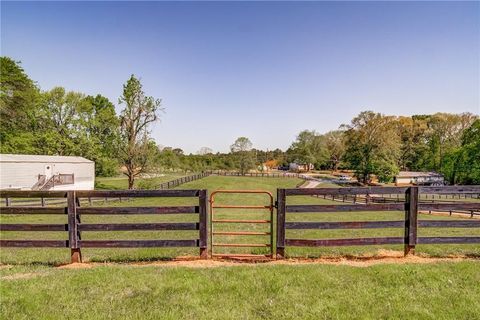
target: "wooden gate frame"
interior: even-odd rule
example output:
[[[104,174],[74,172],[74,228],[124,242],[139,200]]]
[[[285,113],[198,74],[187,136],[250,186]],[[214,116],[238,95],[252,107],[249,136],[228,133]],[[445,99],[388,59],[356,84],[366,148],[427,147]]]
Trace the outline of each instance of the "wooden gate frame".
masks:
[[[269,191],[263,190],[216,190],[211,193],[209,201],[210,207],[209,232],[210,236],[209,247],[209,257],[212,258],[216,257],[231,258],[266,258],[264,257],[274,258],[274,241],[273,237],[274,227],[274,210],[275,208],[273,195]],[[214,208],[221,209],[268,209],[270,212],[270,220],[244,220],[232,219],[214,220]],[[270,202],[268,206],[262,205],[214,205],[215,201],[215,195],[222,194],[263,194],[268,195]],[[234,235],[238,236],[251,235],[270,235],[270,244],[217,244],[213,243],[213,234],[224,235]],[[270,224],[270,231],[268,232],[226,231],[215,232],[213,229],[213,222],[222,223],[237,223]],[[257,247],[261,246],[270,247],[270,255],[244,254],[213,254],[213,246],[238,247]]]

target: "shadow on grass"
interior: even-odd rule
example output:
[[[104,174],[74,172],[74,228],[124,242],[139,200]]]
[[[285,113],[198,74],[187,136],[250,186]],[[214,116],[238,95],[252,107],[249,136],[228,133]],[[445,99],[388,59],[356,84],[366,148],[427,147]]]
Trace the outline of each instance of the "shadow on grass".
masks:
[[[307,255],[302,256],[286,255],[285,260],[296,260],[301,261],[316,260],[320,259],[334,261],[346,260],[357,261],[364,261],[388,259],[400,259],[404,258],[403,252],[398,251],[394,251],[389,254],[357,255],[353,254],[333,255]],[[174,257],[168,256],[135,258],[123,257],[104,259],[94,257],[87,259],[83,259],[83,263],[111,263],[126,264],[163,262],[182,261],[192,261],[202,259],[198,256],[178,256]],[[36,261],[20,262],[4,261],[1,265],[38,267],[56,267],[68,265],[71,262],[65,261]],[[422,258],[451,259],[467,259],[480,260],[480,253],[467,253],[459,255],[451,254],[450,255],[417,253],[415,256]],[[212,259],[215,260],[220,260],[240,262],[248,262],[263,263],[273,261],[270,258],[254,260],[250,259],[230,259]]]
[[[184,257],[155,257],[133,258],[127,258],[129,257],[119,258],[101,259],[93,257],[94,258],[88,259],[88,262],[103,263],[126,263],[147,262],[155,262],[159,261],[161,262],[170,261],[174,261]],[[193,259],[198,258],[194,256],[188,257],[193,260]]]
[[[187,257],[158,257],[136,258],[129,258],[125,257],[119,258],[102,259],[98,258],[84,259],[82,262],[89,263],[131,263],[154,262],[163,262],[183,260],[192,260],[199,259],[199,257],[191,256]],[[0,265],[20,266],[41,267],[57,267],[67,265],[71,263],[68,261],[31,261],[21,262],[9,261],[5,261],[0,263]]]
[[[352,260],[361,261],[376,260],[392,258],[396,258],[401,259],[405,257],[403,251],[392,251],[394,250],[384,253],[380,252],[369,254],[349,254],[315,255],[316,254],[308,255],[286,255],[286,259],[301,260],[314,260],[319,259],[336,261],[339,260]],[[431,254],[418,252],[412,256],[415,256],[421,258],[428,258],[451,259],[457,258],[474,259],[480,259],[480,253],[447,254]]]
[[[8,266],[6,265],[13,266],[22,266],[41,267],[55,267],[63,264],[65,263],[59,262],[55,262],[37,261],[19,262],[5,261],[0,264],[1,265]]]

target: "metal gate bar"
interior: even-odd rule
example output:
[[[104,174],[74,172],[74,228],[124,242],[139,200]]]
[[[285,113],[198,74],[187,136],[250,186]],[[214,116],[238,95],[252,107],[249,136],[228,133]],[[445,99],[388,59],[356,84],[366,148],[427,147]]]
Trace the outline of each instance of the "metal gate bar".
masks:
[[[270,192],[263,190],[218,190],[211,193],[210,198],[210,253],[212,257],[237,258],[273,258],[273,220],[274,200],[272,195]],[[268,196],[269,201],[269,205],[215,205],[215,195],[222,193],[225,194],[264,194]],[[270,219],[214,219],[215,209],[245,209],[270,210]],[[266,224],[270,224],[270,232],[243,231],[214,231],[213,224],[217,223]],[[213,235],[245,236],[264,235],[270,235],[270,243],[213,243]],[[266,247],[270,248],[270,254],[221,253],[214,253],[214,247]]]

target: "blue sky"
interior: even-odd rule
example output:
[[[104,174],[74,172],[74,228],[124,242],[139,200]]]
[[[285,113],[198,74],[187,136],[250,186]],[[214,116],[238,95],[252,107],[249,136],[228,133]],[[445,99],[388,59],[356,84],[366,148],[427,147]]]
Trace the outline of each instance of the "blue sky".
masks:
[[[166,111],[162,116],[162,121],[153,128],[153,136],[160,145],[182,147],[187,152],[195,152],[203,145],[218,151],[226,151],[237,136],[248,136],[256,147],[262,149],[287,148],[301,129],[313,129],[323,132],[335,129],[363,110],[372,110],[386,114],[407,115],[440,112],[480,112],[480,2],[43,2],[1,2],[1,53],[21,61],[26,72],[45,90],[58,85],[88,94],[103,94],[117,105],[123,84],[132,73],[141,78],[147,94],[162,99]]]

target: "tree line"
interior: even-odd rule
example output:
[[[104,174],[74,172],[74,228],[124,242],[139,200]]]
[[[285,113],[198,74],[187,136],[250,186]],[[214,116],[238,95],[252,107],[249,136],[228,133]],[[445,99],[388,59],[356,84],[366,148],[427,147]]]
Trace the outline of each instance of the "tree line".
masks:
[[[477,114],[465,113],[458,114],[438,113],[431,115],[389,116],[369,111],[363,112],[337,130],[321,134],[313,130],[301,131],[287,150],[257,150],[247,137],[240,137],[231,145],[229,153],[215,153],[207,146],[203,147],[195,154],[185,154],[180,148],[161,147],[150,137],[150,127],[159,117],[163,109],[161,100],[145,94],[139,79],[133,75],[126,82],[118,102],[123,108],[120,114],[116,113],[114,104],[101,94],[93,96],[66,90],[60,86],[43,92],[28,76],[19,63],[7,57],[0,57],[0,153],[70,155],[83,156],[96,162],[97,176],[112,176],[121,172],[128,176],[130,189],[136,177],[146,172],[169,171],[237,170],[244,173],[252,169],[263,170],[295,162],[302,164],[312,163],[317,170],[353,169],[360,182],[369,183],[374,175],[382,182],[389,182],[400,170],[423,171],[435,171],[443,174],[450,183],[480,184],[480,121]]]

